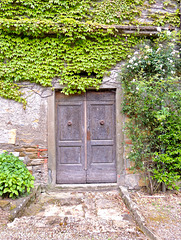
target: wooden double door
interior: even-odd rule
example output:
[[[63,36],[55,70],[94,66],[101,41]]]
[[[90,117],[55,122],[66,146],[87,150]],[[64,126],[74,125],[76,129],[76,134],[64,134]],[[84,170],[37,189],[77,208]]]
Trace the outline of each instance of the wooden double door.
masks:
[[[115,127],[115,91],[103,91],[97,92],[93,91],[89,91],[83,94],[71,96],[66,96],[57,91],[56,96],[56,109],[57,153],[56,182],[60,184],[63,183],[109,183],[116,182],[116,174]]]

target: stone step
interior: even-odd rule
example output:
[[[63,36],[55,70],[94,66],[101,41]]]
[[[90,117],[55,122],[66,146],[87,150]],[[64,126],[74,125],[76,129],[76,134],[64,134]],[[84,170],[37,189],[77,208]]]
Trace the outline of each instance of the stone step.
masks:
[[[102,183],[98,184],[57,184],[53,187],[48,190],[50,191],[76,191],[105,191],[118,190],[118,186],[117,183]]]

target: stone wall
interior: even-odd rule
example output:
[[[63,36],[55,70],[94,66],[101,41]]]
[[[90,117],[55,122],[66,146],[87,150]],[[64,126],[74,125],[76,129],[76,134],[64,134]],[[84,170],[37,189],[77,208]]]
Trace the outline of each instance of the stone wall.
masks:
[[[163,22],[162,22],[165,16],[170,17],[177,12],[179,8],[179,4],[178,1],[174,0],[153,0],[149,1],[145,1],[143,8],[145,8],[142,12],[141,16],[136,19],[141,23],[145,25],[154,24],[156,20],[157,21],[161,23],[159,25],[164,26]],[[147,7],[148,6],[147,4],[152,2],[151,6]],[[169,27],[170,24],[165,25]],[[159,21],[157,20],[160,19]]]
[[[0,98],[0,154],[4,150],[11,152],[23,160],[29,170],[35,177],[36,183],[45,184],[56,184],[56,150],[55,148],[56,142],[54,142],[56,137],[55,127],[55,121],[52,117],[54,113],[55,106],[52,106],[47,103],[52,101],[55,105],[55,101],[52,90],[44,88],[34,84],[24,83],[24,91],[27,102],[27,106],[24,111],[22,104],[6,99]],[[128,169],[131,165],[131,164],[128,158],[129,151],[131,151],[131,142],[124,132],[124,126],[127,119],[121,112],[122,90],[120,82],[118,78],[122,63],[118,63],[115,67],[111,69],[109,76],[105,76],[101,88],[111,89],[112,88],[117,89],[116,98],[116,122],[117,154],[117,177],[118,175],[117,183],[128,187],[131,189],[144,185],[144,182],[141,177],[141,174],[136,174]],[[56,78],[52,83],[56,90],[61,88]],[[51,116],[48,120],[48,111],[52,112]],[[52,166],[54,165],[55,170],[53,174]],[[54,131],[55,135],[51,135]],[[52,154],[52,146],[54,150]],[[51,179],[53,175],[54,180]]]
[[[0,98],[0,154],[4,149],[20,157],[25,163],[30,171],[35,177],[37,182],[47,184],[48,182],[48,167],[51,174],[56,167],[56,163],[54,161],[54,168],[50,169],[50,165],[55,159],[55,151],[50,152],[48,148],[48,142],[55,150],[55,144],[50,144],[51,141],[55,141],[55,136],[54,136],[48,140],[48,127],[55,132],[55,122],[48,122],[48,99],[52,97],[53,92],[48,88],[43,88],[35,84],[23,83],[23,89],[27,102],[27,106],[24,111],[22,104],[6,99]],[[135,188],[144,185],[144,181],[142,181],[141,174],[135,174],[129,170],[130,164],[131,164],[128,158],[128,154],[131,149],[131,141],[124,133],[124,124],[126,120],[126,117],[120,114],[121,102],[122,97],[117,97],[117,112],[120,117],[116,119],[119,138],[117,136],[117,161],[121,162],[118,168],[118,183],[121,185],[125,185],[131,188]],[[145,25],[155,22],[154,14],[158,14],[160,16],[162,15],[175,13],[179,6],[175,1],[169,0],[167,1],[153,0],[151,8],[148,8],[142,12],[141,16],[137,20]],[[121,63],[111,70],[111,74],[103,79],[103,83],[102,88],[117,88],[121,93],[121,88],[120,84],[117,80],[118,74],[121,68]],[[60,87],[56,80],[53,83],[53,87],[59,89]],[[51,102],[54,102],[53,97]],[[49,155],[49,162],[48,161],[48,153]],[[51,131],[49,135],[52,136]],[[51,155],[52,160],[50,160]]]
[[[24,83],[23,88],[24,95],[27,101],[27,105],[24,111],[22,104],[15,102],[11,100],[0,98],[0,153],[4,150],[11,152],[15,155],[20,157],[24,162],[27,166],[29,170],[35,177],[37,182],[42,183],[47,183],[47,129],[47,98],[53,94],[51,90],[43,88],[34,84],[30,84]]]

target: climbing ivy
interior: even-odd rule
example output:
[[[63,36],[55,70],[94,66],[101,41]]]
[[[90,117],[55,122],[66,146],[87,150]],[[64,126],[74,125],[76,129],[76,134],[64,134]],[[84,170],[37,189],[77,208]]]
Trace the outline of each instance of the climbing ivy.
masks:
[[[46,87],[51,85],[52,79],[56,78],[60,79],[60,84],[65,86],[63,90],[64,94],[70,94],[84,92],[87,88],[92,87],[98,89],[104,76],[110,68],[118,62],[126,59],[131,49],[140,42],[142,38],[137,35],[124,35],[120,36],[114,25],[145,25],[149,24],[139,20],[142,16],[142,12],[146,9],[150,8],[156,1],[132,0],[111,0],[107,1],[85,0],[43,0],[1,0],[0,5],[0,96],[21,102],[25,105],[26,103],[20,91],[19,82],[26,81],[34,82]],[[168,23],[175,26],[179,26],[179,12],[176,10],[172,15],[166,16],[159,24],[159,19],[149,16],[152,20],[151,25],[162,25]],[[175,5],[178,2],[174,1]],[[165,2],[164,7],[167,7]]]

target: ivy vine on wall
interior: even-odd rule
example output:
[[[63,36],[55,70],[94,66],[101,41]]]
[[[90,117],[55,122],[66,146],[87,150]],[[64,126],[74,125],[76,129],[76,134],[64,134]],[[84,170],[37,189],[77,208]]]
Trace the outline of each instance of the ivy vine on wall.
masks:
[[[155,1],[133,0],[111,0],[107,1],[85,0],[80,1],[76,0],[48,0],[44,1],[38,0],[1,0],[0,5],[0,96],[22,102],[25,106],[26,102],[21,93],[19,83],[25,81],[35,82],[45,87],[50,86],[52,79],[56,77],[60,79],[60,84],[65,85],[63,92],[67,94],[79,93],[91,87],[98,89],[104,75],[108,70],[119,62],[126,59],[129,54],[130,50],[140,42],[142,38],[137,35],[119,35],[114,26],[115,24],[124,25],[164,25],[168,23],[174,26],[179,26],[179,14],[177,6],[177,1],[172,1],[174,11],[168,12],[164,15],[161,13],[155,17],[148,14],[147,19],[153,19],[148,22],[139,21],[144,10],[151,8]],[[106,28],[102,28],[103,24],[111,25]],[[166,1],[164,7],[167,7]]]

